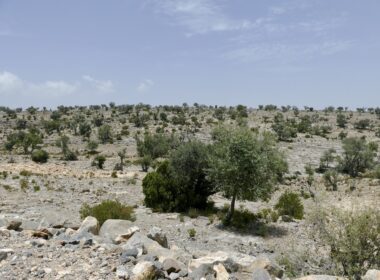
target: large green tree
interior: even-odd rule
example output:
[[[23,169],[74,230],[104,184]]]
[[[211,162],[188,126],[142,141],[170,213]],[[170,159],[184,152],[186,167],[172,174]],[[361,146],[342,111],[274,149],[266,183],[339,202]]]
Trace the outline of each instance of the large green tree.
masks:
[[[277,148],[275,138],[270,134],[256,134],[247,128],[219,128],[214,131],[213,137],[215,142],[212,154],[210,158],[210,167],[208,170],[209,177],[223,193],[226,197],[231,199],[230,209],[226,218],[226,224],[230,222],[234,214],[236,199],[255,201],[259,199],[268,199],[273,191],[275,185],[282,177],[287,170],[287,164],[283,155]]]

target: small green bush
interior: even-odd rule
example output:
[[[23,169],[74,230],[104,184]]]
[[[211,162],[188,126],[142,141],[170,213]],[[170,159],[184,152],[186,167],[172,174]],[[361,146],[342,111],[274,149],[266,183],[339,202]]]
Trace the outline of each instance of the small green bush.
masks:
[[[48,161],[49,155],[45,150],[44,150],[41,149],[33,151],[31,157],[34,162],[41,163],[46,163]]]
[[[119,201],[105,200],[101,204],[91,207],[87,204],[83,204],[80,210],[81,219],[85,219],[88,215],[96,218],[99,222],[100,226],[108,219],[119,219],[126,220],[135,221],[135,219],[133,207],[129,206],[122,205]]]
[[[196,230],[193,228],[192,228],[188,230],[189,237],[193,239],[194,237],[195,239],[196,234]]]
[[[299,194],[287,191],[281,195],[279,199],[277,204],[275,206],[275,210],[276,208],[280,216],[285,215],[292,217],[296,219],[302,219],[304,214],[304,208],[301,200]]]
[[[99,155],[95,157],[92,163],[92,166],[95,166],[100,169],[103,169],[104,164],[106,160],[106,157],[102,155]]]

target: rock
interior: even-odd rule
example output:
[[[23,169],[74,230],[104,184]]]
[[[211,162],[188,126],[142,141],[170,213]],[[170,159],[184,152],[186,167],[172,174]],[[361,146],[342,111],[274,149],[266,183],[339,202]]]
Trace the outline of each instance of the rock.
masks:
[[[44,229],[40,229],[42,230],[34,231],[31,233],[32,237],[41,238],[46,239],[46,240],[53,236],[53,234],[48,231],[50,230]]]
[[[224,264],[218,264],[213,267],[213,269],[216,273],[216,280],[228,280],[229,278],[229,274],[226,269],[223,265]]]
[[[168,258],[163,261],[163,270],[167,272],[169,274],[173,273],[171,272],[177,273],[183,269],[184,267],[185,269],[185,265],[180,263],[177,261],[173,259]]]
[[[120,243],[128,241],[128,239],[132,237],[136,232],[140,232],[140,231],[139,227],[135,226],[134,226],[130,228],[125,233],[116,237],[114,241],[116,244],[120,244]]]
[[[157,270],[154,264],[150,262],[143,261],[143,262],[138,263],[133,269],[132,271],[134,275],[133,280],[140,280],[155,279],[155,278],[157,274]]]
[[[80,227],[78,230],[78,232],[87,232],[96,235],[99,233],[99,223],[97,219],[93,217],[89,216],[85,218]]]
[[[4,228],[0,228],[0,236],[6,237],[10,237],[11,235],[10,231]]]
[[[335,276],[323,275],[311,275],[295,279],[298,280],[346,280],[346,278],[342,277]]]
[[[99,236],[101,237],[106,241],[111,243],[115,242],[115,239],[119,236],[125,234],[132,225],[132,222],[127,220],[123,220],[109,219],[104,222],[99,231]]]
[[[7,259],[8,255],[7,252],[1,251],[0,252],[0,262]]]
[[[248,267],[243,268],[244,272],[252,273],[259,268],[266,270],[270,275],[275,277],[278,278],[282,278],[284,272],[282,268],[267,258],[261,257],[257,259]]]
[[[6,228],[9,230],[19,231],[17,230],[19,230],[22,223],[21,221],[13,220],[9,222]]]
[[[364,277],[361,278],[364,280],[380,280],[380,270],[368,270]]]
[[[239,270],[243,270],[251,265],[257,258],[247,255],[236,253],[229,253],[221,251],[211,253],[206,256],[195,259],[192,259],[189,263],[188,268],[190,273],[191,272],[199,267],[203,264],[205,264],[213,266],[217,264],[222,263],[226,269],[230,272],[235,272]]]
[[[192,271],[189,275],[189,279],[193,280],[197,280],[208,277],[212,276],[213,278],[215,275],[215,271],[213,270],[213,266],[209,264],[201,264],[201,265]]]
[[[271,280],[271,277],[267,270],[266,270],[262,268],[257,268],[253,271],[252,276],[252,280]]]
[[[122,249],[124,250],[135,247],[135,248],[139,248],[143,247],[145,253],[155,256],[161,257],[162,262],[164,258],[173,258],[174,254],[169,250],[165,248],[164,248],[155,241],[154,241],[142,234],[138,232],[137,232],[124,244],[122,245]]]
[[[180,274],[176,273],[170,273],[169,278],[171,280],[176,280],[180,278]]]
[[[154,228],[151,228],[147,236],[151,239],[155,241],[161,245],[162,247],[167,248],[168,248],[168,243],[166,235],[163,232],[161,228],[157,227],[152,227]]]
[[[118,267],[117,267],[116,271],[116,275],[118,279],[129,279],[129,274],[125,267],[121,266],[120,266]]]
[[[119,258],[120,262],[123,264],[124,264],[132,260],[134,259],[132,258],[137,258],[138,254],[139,256],[139,251],[135,248],[131,248],[122,252],[122,253]]]

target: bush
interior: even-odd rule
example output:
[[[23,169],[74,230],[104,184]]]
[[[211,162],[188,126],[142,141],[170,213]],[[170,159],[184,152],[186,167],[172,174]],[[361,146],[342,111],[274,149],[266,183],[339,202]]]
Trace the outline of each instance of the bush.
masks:
[[[126,220],[135,221],[135,219],[133,207],[123,205],[118,201],[105,200],[101,204],[91,207],[87,204],[85,204],[81,207],[80,212],[81,219],[85,219],[88,215],[96,218],[99,222],[100,226],[108,219],[119,219]]]
[[[154,134],[146,133],[143,139],[136,138],[137,146],[137,152],[140,157],[149,156],[153,159],[166,156],[170,150],[178,146],[179,142],[177,138],[173,135],[169,136],[161,133]]]
[[[376,155],[377,146],[370,143],[367,144],[365,140],[361,138],[348,138],[343,141],[343,150],[344,148],[343,158],[340,159],[340,163],[339,167],[342,172],[348,174],[353,177],[357,177],[361,173],[365,172],[369,168],[373,167],[374,163],[374,158]]]
[[[41,149],[33,151],[31,157],[34,162],[41,163],[46,163],[48,160],[49,156],[47,152],[44,150]]]
[[[182,144],[176,151],[171,154],[168,160],[161,163],[155,172],[150,173],[143,179],[143,190],[145,197],[145,205],[159,211],[168,212],[172,211],[185,212],[191,208],[204,209],[207,205],[208,196],[214,193],[214,189],[210,182],[206,179],[205,171],[208,167],[207,157],[208,153],[208,147],[200,142],[194,141]]]
[[[345,128],[347,124],[347,120],[345,116],[346,115],[344,115],[340,113],[337,116],[337,126],[341,128]]]
[[[104,164],[106,160],[105,156],[101,155],[99,155],[95,157],[92,163],[92,166],[95,166],[99,168],[99,169],[103,169]]]
[[[108,125],[102,125],[98,130],[98,139],[99,139],[101,143],[105,144],[106,143],[112,143],[112,134],[111,127]]]
[[[326,172],[323,177],[324,178],[324,182],[327,190],[337,191],[338,189],[339,174],[338,173],[336,170],[330,170]]]
[[[359,279],[370,269],[380,269],[380,263],[379,251],[380,245],[380,211],[373,209],[368,209],[346,212],[334,210],[333,215],[325,216],[318,212],[319,219],[317,226],[323,240],[331,248],[330,256],[337,269],[344,275],[354,279]]]
[[[275,207],[276,208],[280,216],[285,215],[292,217],[296,219],[302,219],[304,214],[304,208],[301,200],[299,194],[287,191],[281,195]]]

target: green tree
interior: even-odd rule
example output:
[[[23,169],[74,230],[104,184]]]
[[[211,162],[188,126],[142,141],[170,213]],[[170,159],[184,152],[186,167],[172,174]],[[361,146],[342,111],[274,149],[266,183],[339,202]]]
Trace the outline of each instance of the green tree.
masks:
[[[347,124],[347,120],[345,116],[346,115],[344,115],[341,113],[340,112],[337,116],[337,126],[341,128],[345,128]]]
[[[346,173],[353,177],[357,177],[361,173],[365,172],[369,168],[373,167],[374,163],[374,159],[376,155],[377,150],[377,146],[370,143],[367,143],[365,139],[359,138],[348,138],[343,141],[343,147],[344,151],[343,156],[340,160],[340,164],[339,167],[343,173]]]
[[[98,130],[98,139],[99,139],[101,143],[105,144],[106,143],[111,143],[112,141],[112,131],[111,126],[107,125],[102,125]]]
[[[272,135],[268,134],[258,135],[246,128],[229,129],[227,128],[218,128],[213,135],[215,142],[212,154],[210,158],[210,167],[208,170],[208,174],[211,179],[227,198],[231,199],[230,208],[225,221],[229,223],[233,217],[235,208],[236,199],[241,199],[254,201],[260,199],[268,199],[273,191],[275,185],[282,177],[287,170],[287,164],[282,153],[277,149],[275,140]]]

